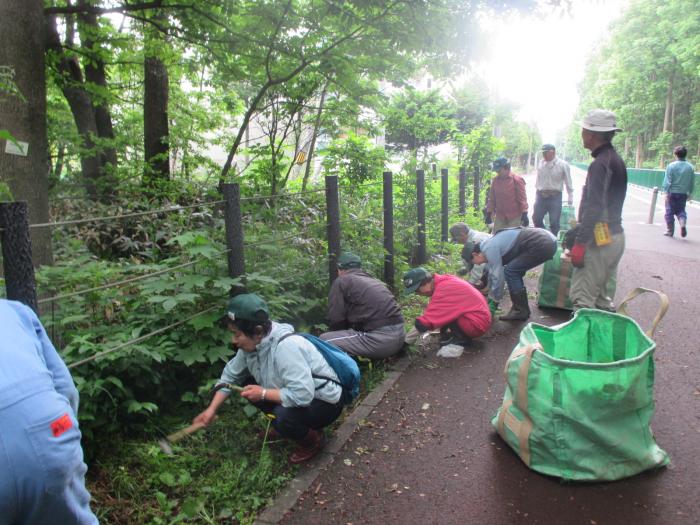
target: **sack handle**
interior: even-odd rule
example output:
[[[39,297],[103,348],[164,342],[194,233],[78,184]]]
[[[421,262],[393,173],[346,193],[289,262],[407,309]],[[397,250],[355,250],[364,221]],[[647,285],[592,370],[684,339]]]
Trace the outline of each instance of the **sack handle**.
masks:
[[[653,334],[662,318],[664,317],[669,307],[669,301],[668,297],[665,293],[655,290],[642,287],[638,287],[630,291],[617,308],[618,313],[631,317],[626,310],[626,304],[631,300],[644,293],[655,293],[659,298],[660,302],[660,306],[649,330],[645,332],[648,337],[653,338]]]

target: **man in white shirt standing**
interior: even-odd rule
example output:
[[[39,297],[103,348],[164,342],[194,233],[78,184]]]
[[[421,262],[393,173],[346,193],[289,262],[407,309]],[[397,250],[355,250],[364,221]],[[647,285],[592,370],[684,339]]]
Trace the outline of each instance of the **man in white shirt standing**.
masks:
[[[562,206],[562,192],[564,184],[567,190],[569,207],[573,204],[573,187],[568,163],[556,156],[555,146],[551,144],[543,144],[542,149],[543,159],[538,166],[536,184],[536,197],[532,219],[535,227],[544,229],[544,215],[549,214],[550,231],[556,236],[559,231]]]

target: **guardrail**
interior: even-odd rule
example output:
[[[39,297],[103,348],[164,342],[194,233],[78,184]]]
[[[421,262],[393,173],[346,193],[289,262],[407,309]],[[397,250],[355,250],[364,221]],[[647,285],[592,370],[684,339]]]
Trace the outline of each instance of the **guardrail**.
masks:
[[[664,170],[645,169],[633,168],[627,168],[628,176],[628,183],[652,189],[657,186],[661,191],[665,174]],[[700,174],[696,173],[694,189],[691,200],[700,200]],[[570,164],[586,171],[590,164],[583,163],[573,162]]]

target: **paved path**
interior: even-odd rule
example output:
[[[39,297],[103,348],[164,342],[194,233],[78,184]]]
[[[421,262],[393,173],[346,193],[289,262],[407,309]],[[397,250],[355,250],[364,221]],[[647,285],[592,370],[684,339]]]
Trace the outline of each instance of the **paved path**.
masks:
[[[670,467],[613,483],[565,484],[529,470],[493,431],[489,421],[500,404],[504,388],[502,369],[523,325],[497,322],[480,344],[457,360],[438,359],[432,354],[418,357],[337,454],[335,461],[323,471],[281,523],[290,524],[463,524],[467,523],[490,524],[688,524],[700,522],[700,381],[697,374],[700,343],[700,282],[698,278],[700,251],[700,214],[696,208],[689,211],[689,236],[686,240],[663,238],[663,216],[657,213],[655,225],[645,225],[650,192],[630,188],[624,211],[628,242],[618,278],[618,296],[637,285],[666,291],[672,304],[655,337],[658,343],[656,385],[657,412],[652,425],[659,445],[671,455]],[[649,323],[656,306],[651,298],[639,300],[630,311],[644,326]],[[563,314],[534,310],[532,320],[554,325],[567,317]],[[528,187],[534,187],[534,179],[528,178]]]

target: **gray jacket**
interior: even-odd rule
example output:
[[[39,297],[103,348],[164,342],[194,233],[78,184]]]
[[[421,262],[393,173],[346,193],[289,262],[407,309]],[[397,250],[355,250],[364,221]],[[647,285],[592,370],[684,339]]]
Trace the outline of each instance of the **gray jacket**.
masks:
[[[304,407],[310,405],[314,398],[334,404],[339,401],[343,389],[338,384],[322,379],[315,379],[312,375],[327,377],[339,382],[338,376],[312,343],[302,337],[287,337],[278,344],[279,338],[294,331],[292,325],[273,322],[270,333],[264,337],[254,352],[239,351],[225,366],[219,383],[242,384],[252,376],[256,383],[265,388],[279,389],[282,403],[286,407]],[[230,393],[228,388],[220,391]]]
[[[382,327],[403,324],[404,320],[400,309],[393,295],[384,283],[372,277],[361,269],[350,269],[345,274],[338,276],[332,284],[329,295],[328,316],[331,330],[336,330],[350,328],[360,331],[371,331]]]

